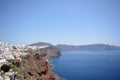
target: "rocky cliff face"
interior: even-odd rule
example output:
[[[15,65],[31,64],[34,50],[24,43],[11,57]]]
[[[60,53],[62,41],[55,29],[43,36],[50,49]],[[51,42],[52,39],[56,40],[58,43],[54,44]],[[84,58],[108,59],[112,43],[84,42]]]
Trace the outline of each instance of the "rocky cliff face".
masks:
[[[20,66],[19,67],[20,71],[21,69],[21,74],[23,74],[24,79],[27,80],[62,80],[60,78],[53,73],[50,69],[51,66],[50,65],[48,59],[48,57],[46,57],[47,55],[46,51],[42,50],[39,50],[35,51],[29,51],[29,54],[24,57],[22,57],[22,61]]]
[[[50,56],[60,56],[60,52],[56,47],[51,45],[52,44],[43,43],[45,44],[40,43],[40,45],[36,43],[29,46],[33,46],[37,48],[33,50],[34,49],[31,49],[29,50],[27,55],[25,57],[21,57],[22,59],[21,64],[19,68],[21,70],[21,74],[22,73],[25,80],[62,80],[50,70],[51,66],[50,67],[49,60]],[[40,46],[44,46],[44,48],[42,47],[41,49]]]

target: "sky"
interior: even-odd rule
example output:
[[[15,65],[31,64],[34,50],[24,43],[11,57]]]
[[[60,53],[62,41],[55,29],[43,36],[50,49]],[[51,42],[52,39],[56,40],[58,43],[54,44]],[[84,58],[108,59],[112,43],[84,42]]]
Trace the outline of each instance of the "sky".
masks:
[[[103,43],[107,44],[118,45],[120,46],[120,0],[0,0],[0,40],[15,44],[29,44],[37,42],[46,42],[54,44],[62,44],[79,45],[94,44]]]

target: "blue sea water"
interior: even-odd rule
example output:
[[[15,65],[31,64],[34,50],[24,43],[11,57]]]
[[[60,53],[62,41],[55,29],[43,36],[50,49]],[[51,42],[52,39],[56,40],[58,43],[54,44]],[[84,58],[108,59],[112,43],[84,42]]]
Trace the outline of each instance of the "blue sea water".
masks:
[[[51,59],[54,61],[50,62],[55,66],[52,68],[53,72],[54,72],[61,77],[65,78],[67,80],[120,80],[120,51],[62,51],[62,56],[58,57],[55,57]]]

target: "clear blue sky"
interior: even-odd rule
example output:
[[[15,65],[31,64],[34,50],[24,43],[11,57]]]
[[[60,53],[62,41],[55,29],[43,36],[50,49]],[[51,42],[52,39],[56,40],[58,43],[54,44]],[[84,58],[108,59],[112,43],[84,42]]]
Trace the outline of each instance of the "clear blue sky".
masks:
[[[48,42],[54,44],[60,44],[58,43],[67,44],[73,44],[78,45],[89,44],[104,43],[116,45],[120,45],[120,0],[0,0],[0,40],[6,41],[11,43],[24,44],[30,44],[30,43],[42,41],[43,42]]]

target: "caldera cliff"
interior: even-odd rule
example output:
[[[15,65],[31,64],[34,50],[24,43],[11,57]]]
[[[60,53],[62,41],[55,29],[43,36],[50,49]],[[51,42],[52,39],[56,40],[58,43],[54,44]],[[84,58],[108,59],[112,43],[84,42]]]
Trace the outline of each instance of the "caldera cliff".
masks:
[[[51,55],[52,56],[60,56],[60,51],[54,46],[50,44],[46,43],[40,43],[42,42],[31,44],[32,45],[22,46],[8,44],[4,42],[1,42],[1,45],[0,50],[1,54],[0,55],[1,55],[4,57],[0,60],[4,59],[6,62],[5,64],[1,63],[1,67],[2,65],[6,65],[10,67],[10,71],[5,72],[5,73],[2,74],[4,75],[0,75],[1,78],[0,79],[18,80],[63,80],[60,78],[55,74],[51,71],[51,64],[49,63]],[[13,56],[10,58],[11,57],[7,58],[3,56],[9,55],[7,54],[10,53],[8,54]],[[9,73],[9,75],[7,75],[7,77],[6,78],[6,72],[7,74]],[[7,46],[7,50],[6,48]],[[2,70],[1,71],[2,73]]]

